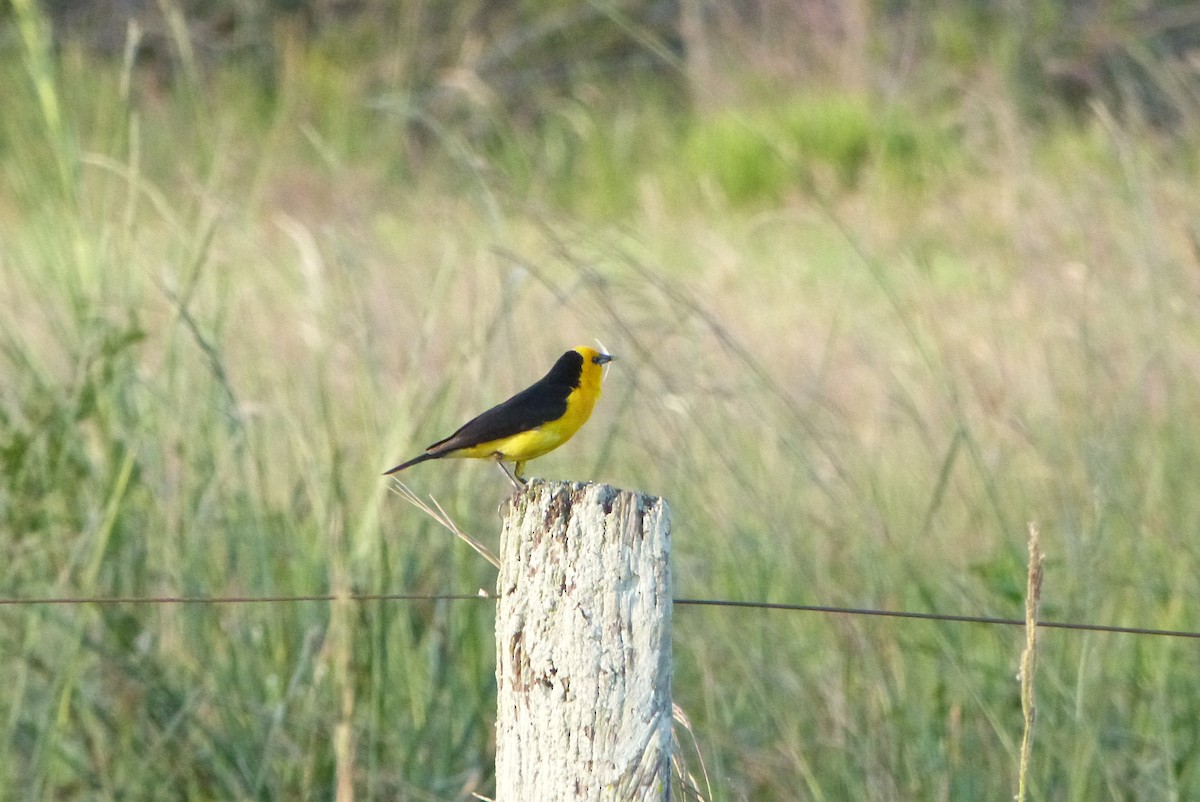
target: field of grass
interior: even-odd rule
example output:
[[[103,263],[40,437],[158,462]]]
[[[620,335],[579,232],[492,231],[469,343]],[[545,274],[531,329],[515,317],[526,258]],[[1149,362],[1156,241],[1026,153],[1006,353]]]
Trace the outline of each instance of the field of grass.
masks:
[[[393,493],[378,473],[541,374],[562,349],[599,339],[618,356],[593,420],[569,446],[529,466],[532,475],[603,481],[664,496],[672,504],[676,595],[1021,617],[1027,524],[1037,522],[1047,557],[1042,615],[1058,620],[1200,631],[1200,170],[1178,141],[1094,109],[1084,122],[1028,124],[1000,85],[944,96],[914,93],[889,99],[807,90],[702,117],[659,86],[554,101],[537,127],[486,117],[492,136],[413,122],[418,112],[315,45],[285,45],[280,83],[268,93],[235,65],[164,88],[75,48],[52,53],[26,16],[0,66],[0,597],[466,593],[495,587],[492,567]],[[492,792],[494,673],[490,601],[0,606],[0,800],[343,799],[461,800]],[[1018,628],[682,606],[675,611],[675,700],[689,717],[712,800],[996,800],[1014,794],[1022,720],[1016,675],[1023,635]],[[1200,799],[1200,643],[1194,640],[1053,630],[1040,635],[1031,799]],[[495,543],[507,481],[487,464],[433,463],[405,475],[479,539]]]

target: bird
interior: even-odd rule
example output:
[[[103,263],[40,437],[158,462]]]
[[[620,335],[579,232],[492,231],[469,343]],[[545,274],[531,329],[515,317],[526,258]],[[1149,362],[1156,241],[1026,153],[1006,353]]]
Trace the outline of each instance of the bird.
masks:
[[[563,353],[545,376],[524,390],[470,420],[451,435],[428,446],[423,453],[388,470],[382,475],[389,476],[428,460],[444,458],[494,459],[518,491],[526,484],[523,473],[526,462],[546,454],[568,441],[589,418],[600,395],[604,366],[615,358],[611,355],[583,345]],[[514,462],[514,470],[510,473],[504,462]]]

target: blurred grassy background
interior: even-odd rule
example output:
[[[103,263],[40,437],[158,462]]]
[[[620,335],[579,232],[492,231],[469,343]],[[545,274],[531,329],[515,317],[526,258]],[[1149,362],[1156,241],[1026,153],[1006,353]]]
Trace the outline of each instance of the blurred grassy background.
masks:
[[[1199,630],[1200,209],[1194,49],[1200,26],[1189,3],[895,3],[513,3],[49,4],[18,0],[0,12],[0,596],[300,594],[354,591],[456,593],[494,587],[491,566],[389,492],[378,473],[538,376],[564,348],[599,338],[619,356],[594,419],[570,446],[531,465],[533,475],[606,481],[666,496],[672,504],[677,595],[1021,616],[1026,522],[1038,520],[1048,558],[1043,614],[1061,620]],[[462,799],[492,790],[493,650],[489,602],[312,604],[2,607],[0,629],[8,680],[0,694],[0,799]],[[1013,794],[1021,721],[1016,673],[1022,634],[1005,628],[680,607],[675,615],[676,700],[689,715],[716,800],[999,799]],[[1032,776],[1035,799],[1200,799],[1200,699],[1192,641],[1050,631],[1042,635]],[[509,486],[493,467],[451,463],[426,466],[406,478],[487,543],[499,530],[495,509]]]

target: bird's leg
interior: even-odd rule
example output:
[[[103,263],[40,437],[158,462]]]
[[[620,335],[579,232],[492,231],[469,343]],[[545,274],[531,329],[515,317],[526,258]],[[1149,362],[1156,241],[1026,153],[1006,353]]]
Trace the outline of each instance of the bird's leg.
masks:
[[[497,456],[496,461],[499,466],[512,483],[517,492],[523,491],[525,483],[520,477],[520,468],[523,463],[517,463],[517,470],[516,475],[510,472],[501,459]]]

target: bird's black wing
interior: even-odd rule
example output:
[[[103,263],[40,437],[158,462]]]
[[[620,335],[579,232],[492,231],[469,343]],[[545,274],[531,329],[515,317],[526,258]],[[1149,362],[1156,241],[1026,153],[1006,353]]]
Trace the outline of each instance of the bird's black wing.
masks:
[[[426,450],[427,454],[438,455],[521,433],[562,417],[567,412],[567,398],[575,387],[550,380],[552,376],[547,376],[504,402],[486,411],[465,424],[449,437],[431,445]]]

